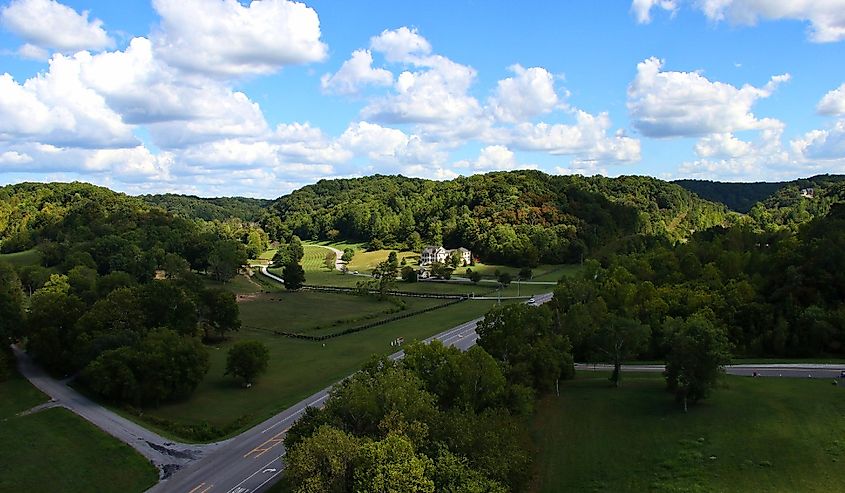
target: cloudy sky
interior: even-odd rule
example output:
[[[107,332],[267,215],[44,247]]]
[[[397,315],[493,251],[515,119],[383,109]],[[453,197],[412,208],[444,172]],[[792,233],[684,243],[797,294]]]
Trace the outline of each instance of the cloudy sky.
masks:
[[[739,0],[527,1],[459,0],[429,1],[333,0],[298,3],[285,0],[132,0],[110,1],[0,0],[0,182],[85,180],[132,193],[173,191],[207,196],[242,195],[272,198],[319,179],[383,173],[442,179],[494,170],[534,168],[558,174],[645,174],[668,179],[690,177],[735,181],[780,180],[826,172],[845,173],[845,0]]]

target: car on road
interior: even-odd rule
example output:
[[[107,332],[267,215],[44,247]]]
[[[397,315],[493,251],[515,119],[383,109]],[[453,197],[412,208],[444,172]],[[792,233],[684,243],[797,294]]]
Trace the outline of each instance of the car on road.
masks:
[[[530,297],[527,303],[531,305],[534,305],[536,303],[536,299],[534,297]]]
[[[841,378],[845,379],[845,371],[841,371],[840,375],[840,379]]]

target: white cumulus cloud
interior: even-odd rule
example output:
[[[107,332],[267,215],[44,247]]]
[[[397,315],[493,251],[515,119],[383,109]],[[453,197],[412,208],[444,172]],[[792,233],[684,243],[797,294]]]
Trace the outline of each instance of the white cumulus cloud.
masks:
[[[362,87],[367,85],[390,86],[393,82],[393,73],[383,68],[374,68],[372,55],[370,51],[361,49],[353,52],[350,58],[344,62],[339,70],[333,74],[325,74],[321,79],[321,85],[324,91],[341,94],[357,94]]]
[[[370,45],[373,50],[384,54],[387,61],[392,62],[410,62],[418,59],[431,53],[431,46],[429,42],[414,29],[403,26],[398,29],[392,30],[385,30],[379,35],[371,38]]]
[[[700,11],[710,20],[716,22],[726,21],[738,25],[755,25],[761,20],[787,20],[809,22],[809,37],[811,41],[821,43],[845,40],[845,0],[696,0],[687,2]],[[680,0],[632,0],[631,9],[639,23],[648,23],[651,18],[651,12],[655,7],[675,13],[679,9]]]
[[[623,162],[640,160],[641,149],[639,140],[627,136],[621,131],[608,135],[611,125],[609,116],[604,112],[596,116],[580,110],[575,110],[576,121],[574,125],[541,123],[537,124],[524,123],[516,126],[511,133],[510,140],[512,147],[520,150],[541,151],[554,155],[573,155],[584,161]]]
[[[709,19],[717,21],[725,20],[738,24],[753,25],[757,23],[759,19],[772,20],[797,20],[809,22],[811,27],[809,35],[810,39],[815,42],[833,42],[845,39],[845,0],[700,0],[697,5]]]
[[[779,84],[789,80],[790,76],[786,74],[774,76],[764,87],[756,87],[746,84],[740,88],[718,81],[711,81],[697,72],[662,71],[663,61],[656,58],[650,58],[637,65],[637,75],[629,86],[627,104],[634,127],[648,137],[700,136],[743,130],[771,128],[780,125],[779,121],[768,118],[758,119],[750,110],[757,100],[769,97]]]
[[[817,106],[817,110],[820,114],[829,115],[841,115],[845,114],[845,82],[841,86],[825,94],[818,104]]]
[[[157,50],[169,64],[191,71],[228,76],[271,73],[287,65],[321,61],[326,57],[327,46],[320,40],[321,32],[317,12],[304,4],[285,0],[253,0],[246,6],[235,0],[153,0],[153,6],[162,19],[160,31],[154,36]]]
[[[659,8],[673,13],[677,11],[678,5],[676,0],[632,0],[631,9],[639,23],[647,23],[651,21],[651,12],[652,8]]]
[[[516,75],[499,81],[494,94],[490,99],[488,103],[493,113],[499,120],[507,122],[518,122],[527,120],[551,111],[559,104],[559,98],[554,86],[554,77],[544,67],[537,67],[525,68],[517,64],[509,68]]]
[[[695,146],[695,151],[698,156],[704,158],[710,158],[714,157],[721,158],[734,158],[744,156],[750,154],[753,149],[752,145],[748,142],[737,139],[732,133],[720,133],[711,135],[700,139]]]
[[[82,50],[100,50],[112,47],[115,42],[102,27],[103,23],[98,19],[89,20],[89,11],[79,13],[70,7],[53,0],[13,0],[8,4],[0,9],[0,20],[5,28],[22,38],[27,43],[19,49],[22,55],[31,58],[46,59],[48,54],[46,50],[50,49],[65,53],[70,53]]]

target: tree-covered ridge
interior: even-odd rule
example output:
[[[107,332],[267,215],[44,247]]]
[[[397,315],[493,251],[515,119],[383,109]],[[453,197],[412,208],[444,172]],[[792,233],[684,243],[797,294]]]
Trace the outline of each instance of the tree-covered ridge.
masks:
[[[707,200],[722,203],[728,206],[731,210],[742,213],[748,213],[755,204],[764,200],[772,195],[786,184],[786,182],[764,182],[742,183],[722,182],[703,180],[684,179],[672,182]]]
[[[424,243],[468,247],[477,256],[488,261],[516,264],[554,263],[580,261],[584,255],[618,238],[638,234],[665,236],[674,240],[687,237],[693,231],[724,223],[728,217],[726,207],[701,200],[678,186],[649,177],[625,177],[615,178],[548,175],[538,171],[513,171],[461,177],[447,182],[379,175],[353,179],[323,180],[278,199],[261,222],[271,238],[284,238],[293,234],[310,239],[349,239],[417,249]]]
[[[845,202],[845,175],[820,175],[810,178],[797,180],[787,183],[772,195],[753,207],[749,214],[757,223],[761,227],[787,227],[793,229],[816,218],[826,215],[834,204]],[[812,196],[806,196],[802,192],[812,188]]]
[[[272,201],[270,200],[241,197],[228,197],[206,198],[189,195],[173,194],[140,195],[139,198],[150,204],[160,207],[175,215],[191,219],[201,219],[207,221],[217,220],[221,221],[232,218],[236,218],[248,222],[257,221]]]
[[[100,187],[85,183],[75,182],[71,183],[23,183],[0,187],[0,243],[4,252],[16,251],[32,247],[43,238],[55,239],[59,234],[63,224],[67,225],[78,224],[83,227],[93,222],[111,224],[113,229],[120,230],[131,228],[133,219],[151,212],[151,208],[143,202],[135,198]]]

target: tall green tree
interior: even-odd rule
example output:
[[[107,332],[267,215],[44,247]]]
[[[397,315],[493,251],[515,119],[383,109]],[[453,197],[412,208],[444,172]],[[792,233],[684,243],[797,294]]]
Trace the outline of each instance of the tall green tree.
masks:
[[[613,369],[610,380],[616,387],[620,387],[622,380],[622,373],[621,369],[623,362],[637,356],[646,349],[650,335],[650,328],[635,319],[618,316],[611,318],[593,334],[592,342],[596,357],[613,365]]]
[[[524,385],[542,392],[550,391],[556,388],[560,379],[571,378],[574,374],[574,367],[569,340],[555,331],[550,311],[544,307],[536,307],[523,304],[511,304],[494,307],[478,325],[479,345],[501,364],[509,381],[514,384]]]
[[[724,365],[729,364],[731,359],[730,345],[724,331],[718,327],[707,317],[702,314],[697,314],[684,321],[672,319],[667,320],[668,328],[671,332],[670,341],[670,350],[667,356],[665,375],[668,389],[675,394],[677,401],[682,402],[685,413],[688,408],[688,403],[694,404],[707,397],[719,378],[724,372]]]
[[[233,278],[247,261],[247,254],[245,249],[240,242],[233,240],[220,240],[215,242],[209,255],[209,268],[211,275],[215,280],[227,282]]]
[[[295,487],[294,492],[299,493],[344,493],[354,491],[353,477],[364,440],[330,426],[323,426],[317,429],[300,443],[290,448],[285,458],[286,467],[285,474]]]
[[[261,374],[266,372],[269,362],[270,357],[269,350],[265,344],[259,341],[239,341],[230,348],[227,354],[227,361],[225,374],[241,379],[247,386],[255,382],[255,379]]]
[[[384,492],[407,493],[434,493],[434,481],[429,477],[429,473],[433,466],[431,460],[424,455],[417,453],[411,440],[404,436],[396,434],[390,434],[381,441],[365,443],[360,450],[359,460],[354,475],[354,491],[361,493],[377,493]]]
[[[22,306],[23,298],[23,293],[21,283],[14,269],[8,264],[4,262],[0,262],[0,351],[4,351],[7,346],[20,335],[23,323],[23,310]]]
[[[289,262],[283,269],[282,275],[284,282],[285,288],[292,291],[296,291],[302,288],[306,280],[305,276],[305,272],[301,265],[297,262]]]
[[[200,296],[200,318],[199,322],[205,333],[205,337],[209,338],[212,333],[221,339],[225,338],[227,333],[239,330],[241,326],[239,315],[239,308],[234,294],[227,290],[223,289],[207,289],[202,292]]]

